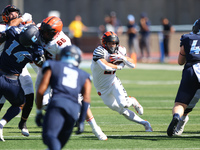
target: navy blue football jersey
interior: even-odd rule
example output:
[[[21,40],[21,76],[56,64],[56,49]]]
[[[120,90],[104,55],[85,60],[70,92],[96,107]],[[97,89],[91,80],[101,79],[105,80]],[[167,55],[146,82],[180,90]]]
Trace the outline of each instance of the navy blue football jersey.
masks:
[[[47,107],[51,107],[51,105],[54,107],[60,107],[64,109],[70,114],[74,117],[76,116],[77,117],[73,119],[78,119],[77,113],[80,111],[80,105],[78,102],[78,94],[81,93],[81,89],[82,90],[85,83],[86,79],[90,79],[90,75],[86,72],[76,67],[71,64],[65,62],[49,60],[45,61],[42,68],[43,68],[43,72],[44,72],[46,68],[50,68],[52,72],[52,74],[50,80],[50,85],[53,90],[52,95],[49,106]]]
[[[18,28],[16,27],[12,27],[6,31],[6,41],[3,52],[2,53],[0,57],[0,69],[5,72],[9,74],[20,74],[27,63],[31,62],[35,60],[35,58],[42,56],[44,53],[43,49],[41,46],[34,44],[32,47],[26,48],[19,43],[19,37],[18,39],[19,33],[15,28]]]
[[[180,38],[181,43],[180,41],[180,46],[184,46],[184,48],[186,55],[186,59],[187,63],[195,62],[200,61],[200,35],[191,33],[187,34],[182,35],[181,40]]]

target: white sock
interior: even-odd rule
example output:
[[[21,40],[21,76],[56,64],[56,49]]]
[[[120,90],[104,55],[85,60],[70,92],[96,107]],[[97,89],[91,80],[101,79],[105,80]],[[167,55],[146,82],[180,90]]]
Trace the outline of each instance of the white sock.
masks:
[[[125,109],[124,113],[123,111],[123,116],[128,119],[128,120],[133,121],[140,124],[144,125],[145,122],[147,122],[138,116],[132,111],[128,109]]]
[[[1,119],[0,122],[0,128],[3,128],[7,123],[8,122],[4,119]]]
[[[93,116],[91,118],[87,119],[88,124],[90,125],[92,129],[98,127],[98,125],[97,125],[95,120]]]

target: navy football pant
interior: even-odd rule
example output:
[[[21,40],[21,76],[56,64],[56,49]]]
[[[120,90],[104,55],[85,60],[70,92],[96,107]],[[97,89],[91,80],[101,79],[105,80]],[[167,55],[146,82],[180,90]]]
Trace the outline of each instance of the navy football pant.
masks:
[[[4,95],[5,98],[10,102],[12,106],[19,106],[23,104],[24,104],[25,101],[25,97],[24,92],[21,86],[19,79],[13,80],[8,78],[4,75],[1,75],[0,78],[0,98]]]
[[[178,91],[175,101],[176,102],[178,102],[183,103],[188,105],[194,96],[197,90],[200,89],[200,83],[199,83],[196,75],[194,71],[192,66],[184,69],[182,74],[182,78]]]
[[[48,108],[44,118],[43,127],[43,134],[42,132],[43,141],[48,147],[51,150],[59,150],[64,147],[64,146],[67,142],[69,139],[73,129],[75,122],[75,120],[69,115],[67,113],[64,109],[55,107],[50,107],[52,108]]]

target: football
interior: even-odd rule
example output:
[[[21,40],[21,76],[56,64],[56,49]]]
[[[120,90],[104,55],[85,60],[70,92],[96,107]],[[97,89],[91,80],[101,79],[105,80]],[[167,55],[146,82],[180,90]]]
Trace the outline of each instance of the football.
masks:
[[[118,65],[124,61],[121,60],[118,60],[111,62],[116,65]]]
[[[110,55],[109,58],[109,62],[113,64],[117,65],[123,62],[123,60],[116,59],[112,56],[115,55],[116,55],[118,54],[114,54],[112,55]]]

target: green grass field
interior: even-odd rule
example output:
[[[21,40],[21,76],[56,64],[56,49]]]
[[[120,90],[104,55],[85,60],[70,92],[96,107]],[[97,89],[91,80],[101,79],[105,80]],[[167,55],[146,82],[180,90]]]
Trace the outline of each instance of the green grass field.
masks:
[[[91,100],[92,98],[91,109],[97,123],[108,137],[108,141],[100,141],[96,138],[87,122],[85,122],[85,132],[81,135],[77,135],[73,132],[71,137],[64,149],[82,149],[89,150],[104,149],[133,150],[131,149],[140,150],[145,149],[149,150],[153,149],[160,150],[171,149],[175,150],[180,149],[200,149],[200,115],[199,105],[197,104],[196,108],[189,115],[190,119],[185,128],[185,131],[182,136],[169,138],[167,135],[166,131],[172,117],[172,108],[181,77],[181,71],[163,70],[154,70],[132,69],[125,69],[117,72],[117,75],[121,80],[129,96],[135,96],[144,108],[144,114],[140,117],[149,121],[153,129],[153,133],[146,132],[143,126],[125,119],[124,117],[106,107],[101,99],[96,93],[94,86],[92,87]],[[27,126],[30,132],[30,137],[23,137],[20,131],[17,127],[20,119],[20,114],[5,126],[3,131],[5,142],[0,142],[0,150],[43,150],[47,148],[42,142],[41,133],[41,128],[37,127],[34,121],[35,117],[35,103],[27,124]],[[0,114],[2,116],[10,105],[7,101]],[[31,69],[33,80],[34,82],[36,76]],[[91,73],[89,69],[83,69],[90,73]],[[135,111],[133,107],[129,109]],[[164,64],[162,68],[166,68]]]

